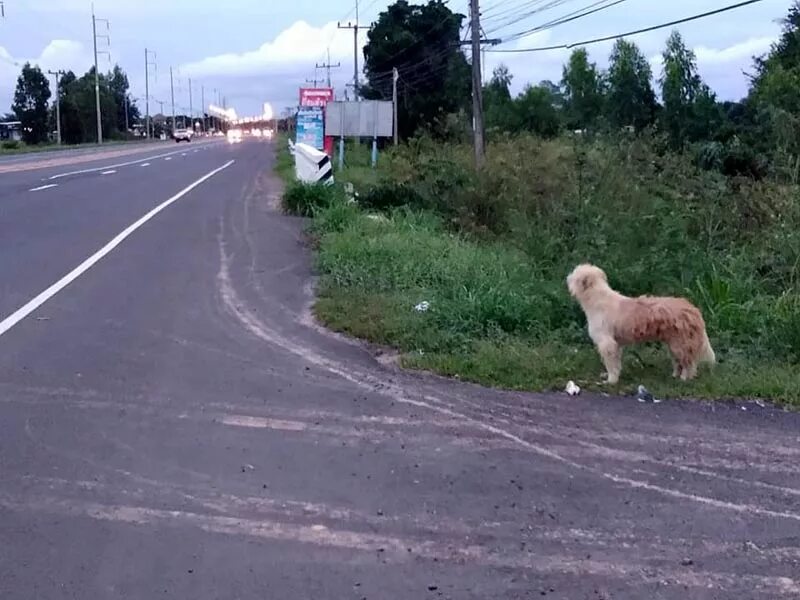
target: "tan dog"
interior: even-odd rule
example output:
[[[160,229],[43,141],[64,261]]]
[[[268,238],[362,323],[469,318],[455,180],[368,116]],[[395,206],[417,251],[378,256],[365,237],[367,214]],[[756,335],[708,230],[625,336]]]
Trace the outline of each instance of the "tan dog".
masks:
[[[621,370],[622,346],[644,341],[661,341],[667,344],[673,357],[673,376],[686,380],[696,377],[698,363],[703,362],[715,363],[715,355],[708,339],[703,318],[699,309],[684,298],[643,296],[631,298],[614,291],[608,284],[605,271],[587,263],[576,267],[567,278],[567,286],[571,295],[579,302],[587,318],[589,334],[596,346],[606,368],[609,383],[614,384],[618,382]]]

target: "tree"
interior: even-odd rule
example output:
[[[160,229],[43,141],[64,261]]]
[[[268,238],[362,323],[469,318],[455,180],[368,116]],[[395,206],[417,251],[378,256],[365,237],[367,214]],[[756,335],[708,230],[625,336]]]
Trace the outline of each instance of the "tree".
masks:
[[[48,80],[39,67],[26,63],[23,67],[17,82],[12,109],[18,120],[22,122],[23,140],[29,144],[37,144],[48,140],[48,124],[49,120],[48,103],[51,94]]]
[[[518,129],[530,131],[544,137],[553,137],[557,135],[560,129],[560,116],[557,106],[558,98],[548,86],[541,84],[537,86],[527,86],[524,91],[514,102],[514,114]]]
[[[704,138],[712,131],[713,121],[720,113],[713,93],[702,81],[697,71],[695,54],[686,47],[678,31],[673,31],[668,40],[663,56],[663,75],[660,81],[664,106],[662,121],[674,147],[681,147],[686,141],[696,141]]]
[[[494,69],[492,77],[483,90],[484,109],[486,125],[489,130],[494,129],[507,132],[512,129],[514,120],[512,99],[510,91],[510,85],[513,77],[505,65],[500,65]]]
[[[468,109],[470,105],[470,68],[460,48],[460,31],[465,15],[453,13],[442,0],[431,0],[425,5],[412,5],[406,0],[398,0],[381,13],[368,32],[368,42],[364,49],[364,68],[368,83],[358,91],[366,98],[390,98],[391,94],[393,68],[397,68],[401,78],[398,85],[399,100],[398,113],[400,135],[405,139],[422,127],[429,127],[444,115]]]
[[[115,129],[120,132],[126,132],[126,124],[130,127],[139,119],[140,115],[138,108],[129,94],[129,83],[127,74],[116,64],[108,78],[109,90],[114,102],[116,109],[116,125]]]
[[[606,116],[611,125],[616,127],[633,126],[639,131],[653,122],[657,104],[655,94],[651,85],[652,73],[649,63],[636,45],[620,38],[615,44],[609,59],[609,67],[606,79],[607,91],[605,106]]]
[[[587,50],[583,49],[576,49],[571,55],[567,64],[564,68],[562,83],[565,93],[565,108],[568,127],[574,128],[585,128],[594,124],[601,113],[603,102],[601,77],[595,64],[589,62]]]

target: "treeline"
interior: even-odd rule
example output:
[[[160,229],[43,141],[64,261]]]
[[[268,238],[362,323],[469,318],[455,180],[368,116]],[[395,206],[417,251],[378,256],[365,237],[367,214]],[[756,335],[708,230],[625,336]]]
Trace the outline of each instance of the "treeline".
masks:
[[[600,70],[585,48],[574,51],[564,67],[561,81],[529,85],[517,96],[510,94],[512,75],[504,65],[497,68],[484,88],[484,110],[489,136],[530,132],[552,138],[563,132],[579,130],[590,134],[650,131],[671,150],[694,152],[698,165],[733,175],[745,175],[760,178],[771,172],[796,181],[800,176],[800,0],[795,0],[784,20],[782,35],[766,56],[755,59],[746,97],[739,101],[720,101],[699,74],[695,55],[676,30],[669,37],[662,55],[663,75],[655,80],[648,60],[634,42],[620,38],[614,45],[607,70]],[[393,67],[400,73],[400,134],[407,139],[422,130],[444,138],[463,133],[470,121],[469,67],[461,48],[459,33],[465,17],[451,12],[440,0],[431,0],[425,5],[411,5],[405,0],[399,0],[385,10],[370,30],[364,53],[367,84],[361,92],[368,97],[389,97]]]
[[[56,128],[56,99],[51,89],[50,81],[38,66],[27,63],[23,67],[17,81],[12,108],[13,117],[22,122],[23,141],[28,144],[38,144],[48,142]],[[96,99],[95,94],[95,71],[93,67],[81,77],[77,77],[74,72],[68,71],[60,77],[57,92],[60,105],[62,141],[68,145],[97,141]],[[99,74],[102,133],[105,139],[123,139],[129,135],[129,131],[140,118],[140,112],[135,101],[129,94],[129,84],[127,75],[119,66],[115,66],[111,72]]]

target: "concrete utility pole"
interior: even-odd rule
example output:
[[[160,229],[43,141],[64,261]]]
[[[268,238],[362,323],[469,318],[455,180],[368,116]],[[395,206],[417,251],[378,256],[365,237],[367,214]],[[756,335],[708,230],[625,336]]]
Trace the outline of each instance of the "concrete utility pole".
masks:
[[[473,122],[474,142],[475,162],[478,169],[482,168],[485,162],[485,132],[483,111],[481,65],[481,32],[480,23],[479,0],[470,0],[471,38],[473,105]]]
[[[337,62],[335,65],[330,63],[330,48],[328,48],[327,53],[327,63],[315,65],[315,81],[316,79],[316,69],[326,69],[327,75],[327,87],[330,88],[332,87],[331,78],[331,69],[341,67],[341,63]]]
[[[93,39],[94,55],[95,77],[96,120],[97,130],[97,143],[102,145],[103,139],[99,81],[98,54],[105,53],[111,55],[106,51],[98,52],[97,43],[98,38],[104,38],[109,46],[110,44],[110,38],[108,34],[102,35],[97,35],[97,21],[105,23],[107,32],[109,28],[109,22],[104,19],[97,19],[94,13],[94,6],[92,3],[92,17]]]
[[[170,66],[170,79],[171,95],[172,117],[172,128],[173,134],[175,129],[176,123],[175,107],[174,90],[173,70]]]
[[[191,78],[188,78],[189,92],[189,113],[190,123],[191,127],[190,128],[192,132],[194,131],[193,112],[192,84]]]
[[[399,142],[398,122],[398,87],[399,73],[397,68],[393,68],[393,123],[394,141],[394,145],[397,146]]]
[[[129,130],[129,102],[127,92],[124,99],[125,105],[125,121],[126,135]]]
[[[60,97],[59,80],[59,76],[65,74],[65,72],[60,70],[54,71],[48,70],[48,73],[55,76],[56,102],[56,110],[57,132],[57,141],[58,145],[62,144],[61,126],[60,107]]]
[[[205,134],[206,128],[206,110],[204,96],[204,87],[205,86],[201,85],[201,106],[202,126],[202,130]]]
[[[146,127],[146,139],[152,137],[152,131],[149,104],[150,99],[149,88],[149,66],[153,66],[157,69],[157,63],[155,63],[156,53],[145,48],[145,81],[146,91],[145,95],[146,113],[146,117],[145,121]],[[152,56],[154,60],[151,64],[150,60],[150,56]]]
[[[339,29],[352,29],[354,33],[354,75],[353,79],[354,93],[355,98],[358,98],[359,79],[358,74],[358,33],[359,29],[364,29],[367,27],[359,25],[359,5],[358,0],[356,0],[355,13],[356,11],[355,22],[353,25],[349,21],[347,25],[336,24]]]

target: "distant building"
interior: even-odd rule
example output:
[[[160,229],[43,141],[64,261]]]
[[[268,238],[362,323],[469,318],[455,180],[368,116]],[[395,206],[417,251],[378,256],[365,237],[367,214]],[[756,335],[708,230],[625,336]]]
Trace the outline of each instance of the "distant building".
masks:
[[[0,122],[0,140],[9,140],[22,141],[22,125],[21,121],[6,121],[4,122]]]

